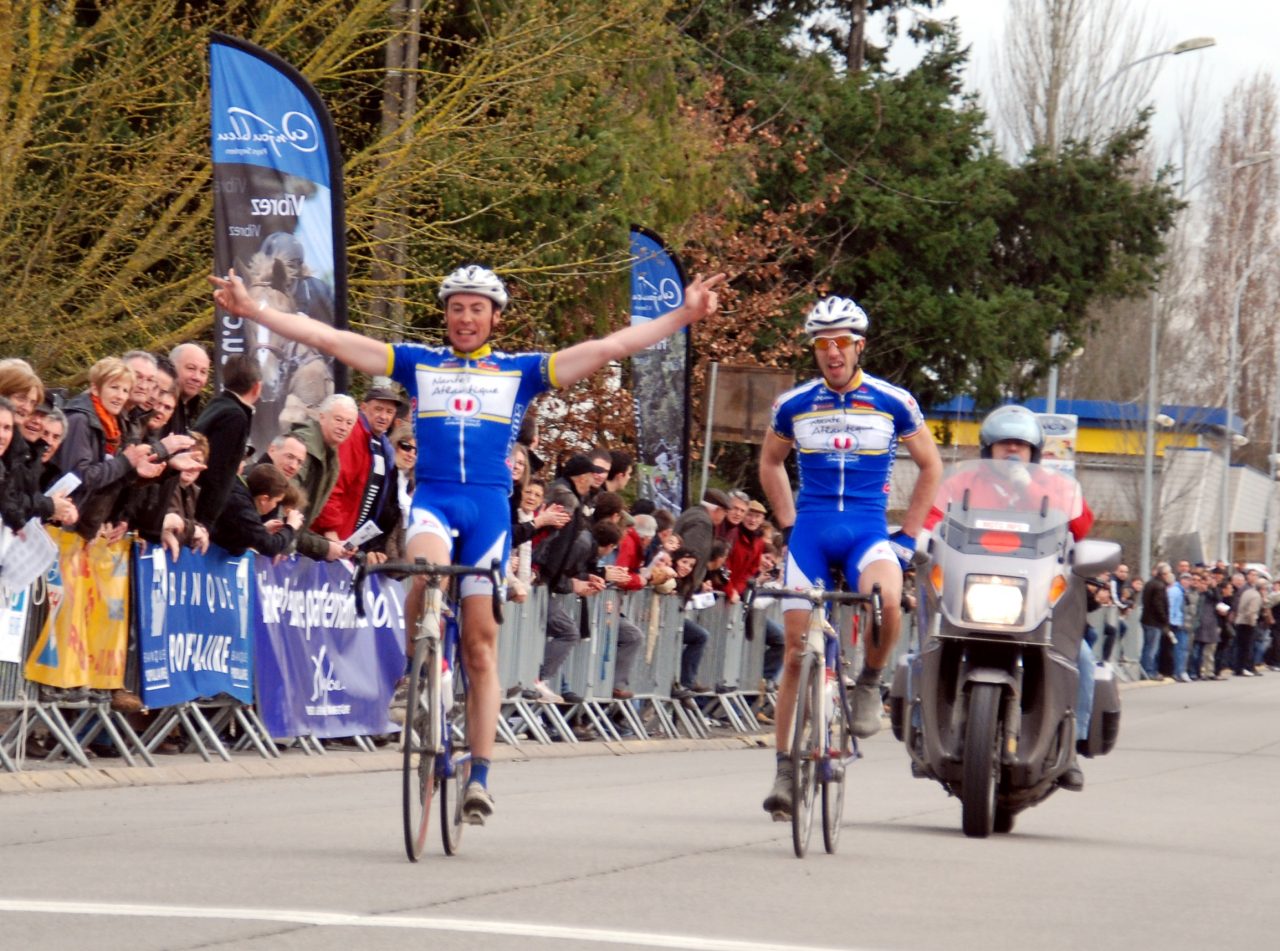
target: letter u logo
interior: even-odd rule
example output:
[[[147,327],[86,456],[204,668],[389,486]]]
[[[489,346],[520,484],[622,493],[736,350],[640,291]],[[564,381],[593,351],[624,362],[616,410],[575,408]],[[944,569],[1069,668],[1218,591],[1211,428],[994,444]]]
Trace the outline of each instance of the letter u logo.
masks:
[[[452,415],[464,417],[470,417],[476,415],[479,410],[479,402],[475,397],[467,395],[453,397],[450,401],[450,410]]]

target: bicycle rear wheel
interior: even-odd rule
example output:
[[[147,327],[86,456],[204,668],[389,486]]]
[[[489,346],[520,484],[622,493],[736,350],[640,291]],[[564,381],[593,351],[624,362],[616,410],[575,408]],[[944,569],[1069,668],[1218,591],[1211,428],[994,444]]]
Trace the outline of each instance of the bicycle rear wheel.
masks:
[[[424,849],[430,822],[432,800],[438,781],[435,768],[441,729],[439,638],[421,638],[416,643],[410,677],[403,742],[402,782],[403,788],[403,819],[406,854],[411,862],[417,862]]]
[[[826,775],[823,783],[822,806],[824,847],[827,853],[834,854],[837,849],[844,807],[846,780],[846,766],[852,754],[852,738],[850,730],[850,709],[847,689],[842,673],[838,675],[837,702],[827,730],[827,747],[824,768]]]
[[[793,848],[798,859],[805,856],[812,831],[813,811],[818,775],[815,752],[819,743],[817,722],[821,717],[821,703],[824,667],[819,659],[809,652],[802,656],[800,676],[798,680],[791,755],[793,768],[792,807],[792,826]]]

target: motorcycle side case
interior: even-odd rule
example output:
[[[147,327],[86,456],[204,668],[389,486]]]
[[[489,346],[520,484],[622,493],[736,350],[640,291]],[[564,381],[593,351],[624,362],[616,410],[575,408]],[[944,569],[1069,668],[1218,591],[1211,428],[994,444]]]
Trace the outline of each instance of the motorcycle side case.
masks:
[[[1096,668],[1094,702],[1090,721],[1089,734],[1084,755],[1090,757],[1105,755],[1113,749],[1118,737],[1120,722],[1120,697],[1117,683],[1110,667],[1104,665]]]

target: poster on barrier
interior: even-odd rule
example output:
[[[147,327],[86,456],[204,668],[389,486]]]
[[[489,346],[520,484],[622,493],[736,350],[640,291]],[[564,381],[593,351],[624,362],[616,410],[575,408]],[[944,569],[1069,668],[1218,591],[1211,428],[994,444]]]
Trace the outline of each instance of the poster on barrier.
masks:
[[[20,663],[22,659],[21,655],[29,608],[30,591],[25,589],[11,594],[0,590],[0,662]]]
[[[403,594],[400,584],[377,575],[370,578],[365,593],[365,619],[356,616],[352,566],[346,562],[324,563],[296,555],[275,565],[271,559],[258,555],[256,565],[258,609],[255,616],[258,711],[271,736],[331,738],[399,732],[399,726],[388,720],[387,711],[395,683],[404,671]]]
[[[252,627],[253,593],[251,556],[232,556],[214,544],[204,556],[182,547],[175,562],[166,550],[155,545],[145,553],[135,552],[135,597],[142,696],[148,707],[157,708],[225,694],[245,703],[253,703]]]
[[[55,687],[87,686],[94,689],[111,689],[123,686],[128,634],[130,540],[109,543],[100,538],[88,543],[73,532],[59,531],[52,533],[60,554],[48,574],[49,614],[26,662],[25,675],[29,681]]]

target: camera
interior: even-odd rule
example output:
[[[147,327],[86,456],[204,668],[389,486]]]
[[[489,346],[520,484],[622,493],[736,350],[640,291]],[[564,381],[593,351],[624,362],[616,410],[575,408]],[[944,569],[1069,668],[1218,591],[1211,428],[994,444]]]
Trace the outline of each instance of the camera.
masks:
[[[722,566],[715,571],[715,573],[717,578],[721,583],[726,584],[730,582],[731,578],[731,573],[727,567]]]

